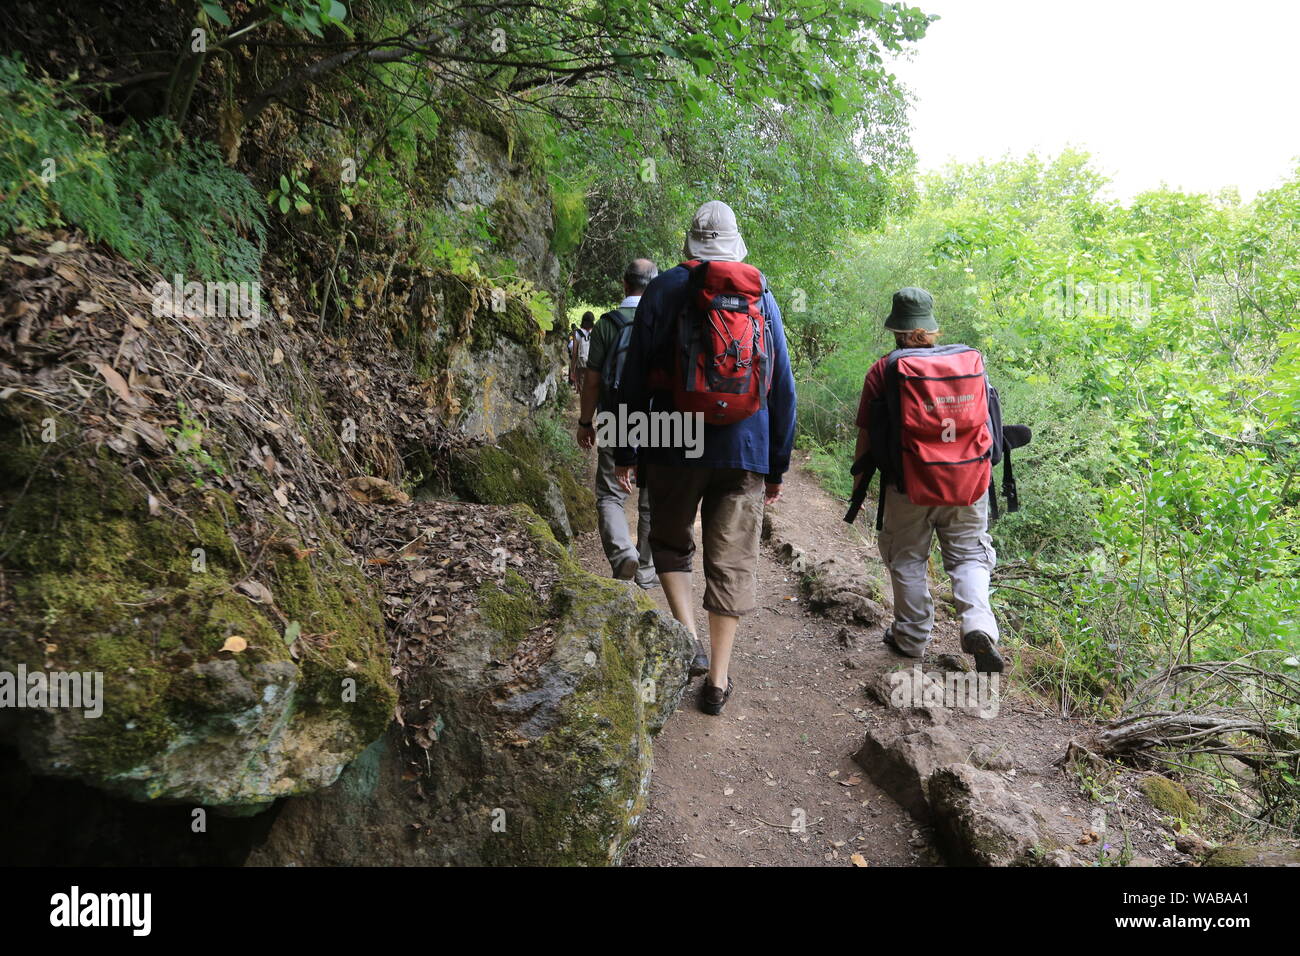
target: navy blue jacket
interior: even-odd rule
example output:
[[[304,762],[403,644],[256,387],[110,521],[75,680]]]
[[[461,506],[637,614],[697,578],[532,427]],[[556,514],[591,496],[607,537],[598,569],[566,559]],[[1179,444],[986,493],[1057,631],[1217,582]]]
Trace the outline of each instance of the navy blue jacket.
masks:
[[[765,475],[768,483],[780,483],[789,465],[796,425],[796,403],[795,386],[779,308],[769,290],[764,292],[763,307],[771,328],[772,378],[766,408],[735,424],[722,426],[704,425],[703,454],[697,458],[687,458],[679,448],[648,448],[640,450],[618,447],[613,450],[616,464],[630,465],[639,461],[657,464],[742,469]],[[646,289],[637,308],[618,400],[631,412],[673,410],[671,391],[652,391],[646,386],[650,370],[670,360],[664,345],[671,341],[671,327],[686,301],[689,271],[680,265],[660,274]]]

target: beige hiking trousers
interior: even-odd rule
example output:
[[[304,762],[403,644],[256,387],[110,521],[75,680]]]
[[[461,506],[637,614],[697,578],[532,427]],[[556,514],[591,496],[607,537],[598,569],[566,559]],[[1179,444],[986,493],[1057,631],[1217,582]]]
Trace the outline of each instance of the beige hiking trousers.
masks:
[[[912,503],[904,494],[891,487],[886,494],[884,518],[878,542],[881,557],[891,573],[894,601],[893,638],[904,653],[920,658],[929,640],[934,620],[933,603],[929,590],[927,572],[933,536],[937,533],[944,566],[950,577],[962,635],[979,630],[996,642],[1000,634],[989,601],[990,576],[997,558],[987,526],[988,496],[969,506],[920,506]]]

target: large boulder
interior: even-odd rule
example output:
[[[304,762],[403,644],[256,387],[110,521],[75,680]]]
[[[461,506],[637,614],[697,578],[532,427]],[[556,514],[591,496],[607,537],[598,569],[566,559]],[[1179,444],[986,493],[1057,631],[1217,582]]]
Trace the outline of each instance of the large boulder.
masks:
[[[36,773],[72,778],[137,800],[255,809],[279,797],[329,785],[351,759],[384,731],[396,699],[388,676],[385,635],[376,594],[327,525],[316,529],[314,547],[306,548],[301,529],[287,523],[265,536],[263,552],[250,564],[235,539],[242,520],[240,502],[216,487],[195,488],[162,466],[150,472],[133,469],[107,448],[88,453],[78,444],[81,428],[41,405],[10,401],[0,407],[0,509],[7,513],[0,539],[5,568],[1,584],[0,671],[28,673],[28,707],[0,709],[0,726]],[[31,696],[48,674],[89,675],[88,690],[102,680],[101,713]],[[56,441],[40,442],[43,420]]]
[[[645,806],[651,772],[651,740],[681,698],[692,650],[688,632],[662,615],[634,588],[582,572],[537,519],[520,510],[539,552],[520,569],[480,586],[476,601],[454,620],[454,638],[403,679],[400,721],[325,791],[285,801],[267,839],[249,861],[260,865],[473,864],[600,865],[618,862]]]

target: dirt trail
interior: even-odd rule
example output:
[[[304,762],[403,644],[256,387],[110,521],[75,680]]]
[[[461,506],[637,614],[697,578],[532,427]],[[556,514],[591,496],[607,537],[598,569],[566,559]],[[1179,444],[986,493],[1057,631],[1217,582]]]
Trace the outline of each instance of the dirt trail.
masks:
[[[870,782],[850,758],[863,739],[866,703],[861,688],[866,672],[845,665],[851,652],[837,643],[839,626],[807,610],[796,576],[764,544],[759,561],[759,609],[742,621],[731,670],[736,690],[721,717],[700,714],[694,702],[702,679],[693,680],[678,710],[655,741],[655,762],[649,810],[625,862],[630,865],[850,865],[856,852],[870,865],[920,865],[938,862],[923,831],[892,799]],[[813,478],[796,467],[787,477],[786,499],[776,507],[797,515],[812,539],[840,541],[846,549],[871,548],[862,535],[842,522],[842,506],[816,485]],[[577,549],[584,566],[598,575],[610,573],[596,534],[582,536]],[[708,628],[700,608],[704,578],[697,562],[694,578],[702,632]],[[661,589],[650,592],[665,614],[669,611]],[[801,813],[808,825],[803,833],[792,830]],[[860,641],[868,644],[878,637],[859,629]],[[629,506],[629,522],[635,523],[635,509]]]
[[[639,835],[625,857],[627,865],[698,865],[707,866],[942,865],[929,827],[921,825],[852,761],[868,732],[891,740],[910,722],[906,712],[872,703],[864,688],[901,664],[880,642],[882,626],[843,626],[809,609],[797,574],[764,542],[758,572],[759,608],[742,621],[731,668],[736,690],[723,715],[709,718],[696,708],[697,678],[656,740],[650,803]],[[1041,821],[1036,846],[1059,848],[1054,865],[1113,865],[1135,857],[1147,866],[1183,862],[1175,848],[1171,823],[1140,794],[1143,772],[1110,773],[1092,784],[1090,800],[1076,775],[1063,771],[1058,761],[1085,724],[1050,712],[1017,685],[1014,650],[994,720],[952,708],[943,717],[967,761],[997,772],[999,783]],[[854,566],[880,569],[870,519],[874,506],[852,528],[842,521],[844,504],[828,495],[804,466],[808,457],[798,452],[771,522],[781,528],[772,537],[817,561],[836,555]],[[962,659],[946,574],[931,583],[936,599],[936,621],[926,667],[949,655]],[[598,537],[592,532],[576,542],[580,560],[593,573],[609,574]],[[700,622],[703,577],[697,565],[694,578]],[[661,590],[650,592],[665,614],[669,611]],[[806,819],[803,832],[792,825]]]

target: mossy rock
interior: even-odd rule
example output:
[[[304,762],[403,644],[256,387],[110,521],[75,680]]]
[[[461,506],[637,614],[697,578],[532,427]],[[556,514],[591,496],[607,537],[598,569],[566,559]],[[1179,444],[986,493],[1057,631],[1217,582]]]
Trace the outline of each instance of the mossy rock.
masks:
[[[1257,845],[1231,844],[1214,849],[1204,860],[1202,865],[1208,867],[1254,867],[1273,866],[1300,867],[1300,846],[1283,844],[1261,844]]]
[[[1170,816],[1185,820],[1191,820],[1199,816],[1200,808],[1183,785],[1166,777],[1153,773],[1143,778],[1140,785],[1144,793],[1155,808]]]
[[[262,865],[387,863],[413,865],[606,865],[618,862],[644,811],[652,766],[652,738],[676,706],[685,686],[692,644],[686,630],[657,611],[644,595],[621,584],[585,573],[532,510],[519,506],[513,515],[528,527],[541,552],[541,578],[553,582],[544,597],[518,575],[481,590],[479,608],[456,622],[456,639],[434,665],[408,677],[401,706],[406,725],[431,726],[437,737],[427,749],[413,746],[395,726],[373,760],[359,761],[329,790],[284,802],[268,839],[250,861]],[[549,639],[549,653],[534,652]]]
[[[556,476],[564,503],[569,523],[574,534],[578,535],[597,530],[596,498],[593,490],[580,482],[574,473],[564,468],[559,468],[556,472]]]
[[[106,449],[89,453],[71,437],[47,445],[38,441],[31,425],[50,412],[38,406],[0,406],[0,510],[7,514],[0,540],[8,614],[0,629],[0,667],[103,674],[103,713],[95,718],[75,709],[5,711],[4,717],[29,766],[38,773],[69,777],[139,800],[185,801],[214,806],[253,806],[330,784],[347,762],[384,731],[394,704],[383,623],[375,592],[326,528],[316,553],[298,559],[292,547],[268,548],[254,571],[231,535],[243,520],[237,503],[220,489],[189,489],[189,476],[164,464],[142,475]],[[235,587],[253,579],[270,590],[274,604],[258,603]],[[151,514],[145,480],[167,489],[168,506]],[[296,660],[283,636],[290,621],[301,633]],[[238,654],[221,649],[229,637],[241,637],[247,648]],[[80,437],[74,426],[62,421],[57,434]],[[285,542],[297,531],[285,525]]]
[[[524,504],[545,519],[555,537],[567,544],[576,534],[595,529],[595,494],[580,483],[568,465],[557,460],[529,423],[501,436],[497,443],[468,449],[455,457],[451,467],[452,490],[463,499],[485,504],[505,505]]]

